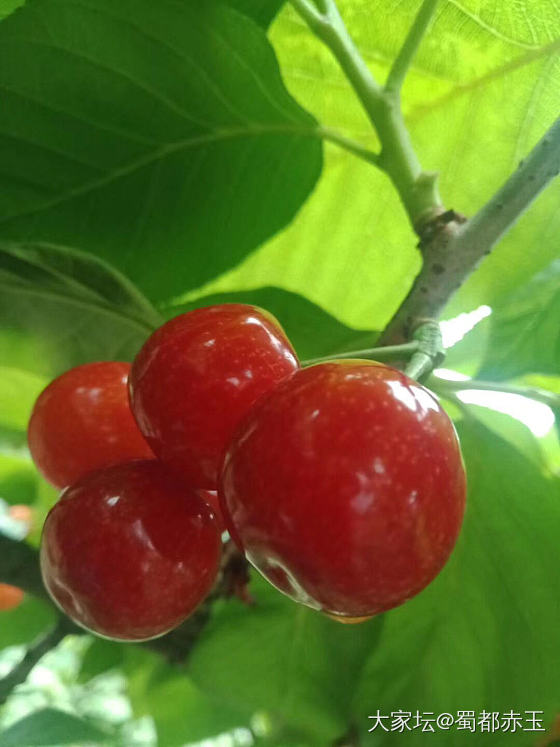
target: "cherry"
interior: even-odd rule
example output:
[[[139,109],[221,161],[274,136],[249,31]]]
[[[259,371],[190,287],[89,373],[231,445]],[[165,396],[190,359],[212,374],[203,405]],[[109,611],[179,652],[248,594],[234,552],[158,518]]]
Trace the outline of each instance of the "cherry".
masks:
[[[43,532],[41,548],[41,568],[45,585],[57,605],[75,622],[93,632],[112,639],[135,641],[149,639],[166,633],[187,618],[210,591],[218,571],[221,541],[215,517],[207,504],[192,490],[184,486],[156,460],[138,460],[91,472],[64,492],[47,517]]]
[[[197,492],[199,496],[209,504],[215,516],[220,532],[226,531],[227,527],[223,515],[220,500],[217,491],[213,491],[200,489]]]
[[[215,491],[224,451],[237,425],[258,398],[269,391],[298,368],[297,358],[289,342],[273,316],[251,305],[227,304],[198,309],[181,315],[167,322],[148,339],[133,363],[129,383],[132,409],[141,430],[157,456],[185,478],[190,485]]]
[[[254,407],[236,432],[225,458],[220,495],[228,523],[253,565],[280,590],[300,602],[342,619],[367,617],[396,606],[418,593],[438,574],[453,549],[462,523],[465,501],[465,472],[454,426],[431,393],[399,371],[370,361],[337,361],[308,367],[297,373]]]
[[[96,362],[75,367],[64,373],[49,384],[36,401],[28,427],[28,443],[33,460],[44,477],[58,489],[73,483],[89,471],[135,458],[149,458],[154,456],[138,429],[130,411],[127,392],[127,379],[131,365],[121,362]]]

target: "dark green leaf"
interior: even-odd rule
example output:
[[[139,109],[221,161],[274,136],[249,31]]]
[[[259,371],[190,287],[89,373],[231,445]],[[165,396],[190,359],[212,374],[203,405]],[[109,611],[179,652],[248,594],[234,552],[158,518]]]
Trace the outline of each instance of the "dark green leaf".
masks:
[[[198,285],[238,262],[243,256],[290,221],[314,185],[321,168],[321,148],[314,120],[297,105],[284,88],[273,52],[262,29],[241,14],[213,3],[137,0],[33,0],[0,26],[0,84],[3,94],[0,146],[3,154],[0,181],[0,237],[47,240],[77,246],[114,262],[154,300],[166,299]]]
[[[474,421],[459,426],[470,485],[466,520],[459,543],[447,567],[425,592],[398,609],[388,613],[378,649],[370,656],[356,696],[356,715],[364,733],[367,729],[367,715],[399,709],[455,713],[459,710],[515,711],[544,710],[544,723],[548,725],[558,707],[557,694],[560,690],[560,671],[558,667],[560,598],[560,576],[550,571],[560,564],[558,529],[560,522],[560,480],[550,480],[521,453]],[[500,734],[476,734],[455,729],[428,734],[433,745],[457,745],[500,744]],[[525,745],[532,741],[525,732],[501,734],[504,744]],[[427,735],[418,730],[406,734],[406,745],[426,745]],[[392,745],[391,735],[376,731],[378,745]]]
[[[11,13],[23,4],[26,0],[0,0],[0,20],[11,14]]]
[[[85,682],[107,671],[121,666],[125,655],[122,644],[92,636],[91,642],[85,653],[81,663],[79,679],[81,682]]]
[[[277,728],[291,727],[306,735],[308,744],[328,744],[347,730],[353,692],[360,678],[366,654],[375,647],[382,624],[381,617],[359,626],[344,626],[287,599],[257,576],[251,586],[256,599],[256,607],[248,608],[234,602],[226,602],[220,606],[192,655],[189,665],[189,673],[204,692],[225,704],[267,712]]]
[[[0,498],[11,504],[32,504],[36,498],[37,486],[37,473],[30,460],[26,454],[12,453],[3,453],[5,443],[2,438],[3,433],[0,428]],[[25,432],[14,432],[13,439],[19,441],[22,446],[26,443],[26,436]]]
[[[19,244],[1,243],[0,249],[0,359],[14,365],[50,376],[74,365],[94,360],[113,359],[130,360],[160,319],[149,304],[124,277],[96,258],[84,253],[48,244]]]
[[[127,647],[123,652],[123,667],[128,679],[128,693],[136,715],[149,714],[154,720],[157,730],[159,747],[178,747],[187,743],[200,741],[248,724],[252,713],[245,703],[236,708],[222,701],[211,700],[190,680],[189,673],[171,666],[160,657],[147,651],[138,648],[132,649]]]
[[[486,359],[482,367],[481,376],[500,380],[512,378],[526,373],[557,374],[560,370],[560,259],[551,264],[548,268],[520,287],[495,308],[490,320],[491,327]]]
[[[302,360],[364,348],[373,347],[378,333],[352,329],[343,324],[317,306],[299,295],[277,288],[269,288],[218,294],[198,298],[190,303],[168,308],[165,312],[170,316],[202,306],[224,303],[245,303],[257,305],[273,314],[279,320]]]
[[[92,743],[96,744],[108,741],[110,736],[90,723],[74,715],[61,711],[49,708],[34,712],[17,722],[0,734],[0,747],[47,747],[51,746]]]
[[[267,28],[280,8],[283,4],[285,0],[226,0],[226,3],[232,7],[251,17],[264,27]]]
[[[0,612],[0,649],[10,646],[26,644],[43,633],[54,623],[55,615],[52,607],[30,597],[25,597],[21,605],[13,610]]]

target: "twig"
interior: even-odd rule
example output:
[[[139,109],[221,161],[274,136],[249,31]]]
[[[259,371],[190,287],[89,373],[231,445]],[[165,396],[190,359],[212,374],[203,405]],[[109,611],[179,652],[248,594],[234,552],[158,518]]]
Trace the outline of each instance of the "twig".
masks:
[[[438,0],[424,0],[424,1],[412,26],[400,51],[389,73],[385,87],[387,91],[400,91],[407,73],[417,52],[421,42],[428,28],[437,7]]]
[[[39,638],[30,645],[21,661],[16,665],[10,673],[0,680],[0,706],[4,704],[14,689],[25,681],[32,670],[44,655],[57,646],[69,633],[74,632],[74,626],[70,621],[65,618],[60,617],[55,625],[50,631]]]
[[[412,319],[425,317],[438,318],[451,296],[465,281],[508,229],[512,227],[546,186],[560,173],[560,119],[558,119],[520,165],[518,169],[472,219],[467,221],[451,211],[438,217],[439,225],[434,226],[434,235],[426,239],[421,246],[424,258],[423,267],[408,295],[380,339],[381,344],[398,343],[407,338],[407,329]]]
[[[441,332],[438,322],[431,320],[425,320],[417,326],[413,333],[414,339],[418,344],[418,349],[412,356],[405,369],[405,373],[410,377],[414,379],[419,380],[428,374],[444,360],[445,356]]]
[[[437,175],[423,171],[404,121],[398,95],[393,91],[385,89],[377,82],[357,48],[338,10],[335,0],[325,0],[322,4],[323,12],[306,0],[290,0],[292,5],[313,32],[329,49],[339,64],[361,103],[377,133],[382,147],[381,153],[375,163],[388,174],[397,190],[413,226],[418,229],[442,210],[437,184]]]

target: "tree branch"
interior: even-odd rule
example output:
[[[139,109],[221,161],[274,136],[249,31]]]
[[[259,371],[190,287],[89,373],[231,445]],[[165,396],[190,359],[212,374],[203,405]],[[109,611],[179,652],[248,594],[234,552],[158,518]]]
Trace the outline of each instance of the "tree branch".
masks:
[[[560,172],[560,119],[558,119],[521,164],[517,170],[479,212],[468,221],[452,210],[442,214],[428,226],[432,233],[425,232],[420,245],[423,256],[423,267],[408,295],[380,339],[380,344],[397,344],[407,339],[410,323],[417,318],[438,318],[452,295],[465,281],[505,233],[514,225],[541,192]]]
[[[408,71],[417,52],[421,42],[428,28],[437,7],[438,0],[424,0],[424,1],[399,53],[389,73],[385,87],[387,91],[400,91]]]
[[[25,681],[32,670],[44,655],[54,648],[70,633],[74,632],[74,626],[68,619],[60,617],[55,626],[47,633],[40,637],[29,646],[23,658],[13,669],[10,673],[0,680],[0,707],[4,704],[14,689]]]

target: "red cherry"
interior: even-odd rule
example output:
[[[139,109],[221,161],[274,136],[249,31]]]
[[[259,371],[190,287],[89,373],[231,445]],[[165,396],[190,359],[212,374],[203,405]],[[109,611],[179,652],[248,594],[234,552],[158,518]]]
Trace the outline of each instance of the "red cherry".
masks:
[[[302,369],[250,411],[234,438],[226,456],[220,491],[227,519],[251,562],[282,591],[298,601],[336,616],[359,619],[396,606],[418,593],[439,573],[453,548],[461,526],[465,502],[465,474],[458,440],[452,423],[430,392],[395,369],[367,361],[338,361]]]
[[[179,316],[166,323],[149,338],[134,361],[129,381],[132,409],[141,430],[157,456],[185,478],[190,485],[215,491],[223,453],[237,425],[257,399],[269,391],[298,368],[297,358],[285,335],[274,318],[254,306],[232,304],[202,308]]]
[[[17,608],[21,603],[25,593],[19,588],[6,584],[0,583],[0,612]]]
[[[213,491],[200,489],[197,492],[199,496],[209,504],[215,516],[220,532],[226,531],[227,527],[224,519],[220,502],[217,491]]]
[[[113,639],[135,641],[149,639],[166,633],[187,618],[210,591],[217,573],[221,548],[221,541],[215,518],[206,503],[192,490],[185,487],[156,460],[131,461],[91,473],[65,491],[46,519],[41,546],[41,567],[45,586],[59,607],[78,624],[100,635]]]
[[[121,362],[97,362],[79,366],[69,370],[50,383],[36,401],[28,427],[28,443],[33,460],[44,477],[57,488],[62,488],[74,482],[90,471],[135,458],[153,458],[153,453],[139,431],[130,411],[127,392],[127,380],[131,365]]]

